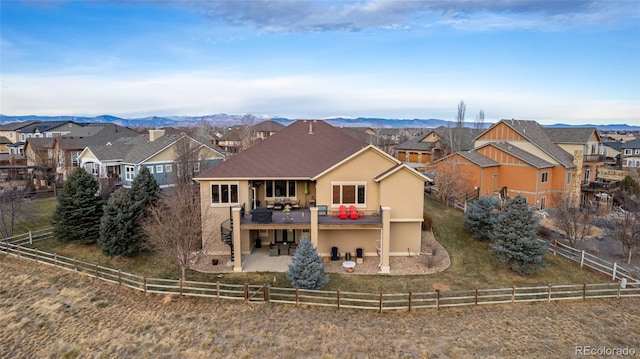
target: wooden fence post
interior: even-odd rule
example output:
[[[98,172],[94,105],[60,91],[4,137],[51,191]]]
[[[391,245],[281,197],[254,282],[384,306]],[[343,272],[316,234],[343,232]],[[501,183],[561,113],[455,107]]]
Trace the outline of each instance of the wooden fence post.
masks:
[[[582,268],[584,263],[585,252],[583,249],[581,253],[580,268]]]
[[[220,297],[220,283],[218,280],[216,283],[216,294],[218,300]]]
[[[583,300],[586,300],[586,290],[587,284],[585,283],[583,283]]]
[[[120,287],[122,284],[122,273],[120,269],[118,271],[118,280]]]
[[[436,290],[436,309],[439,309],[440,299],[440,292],[437,288]]]
[[[299,305],[299,289],[297,288],[295,288],[295,295],[296,305]]]
[[[514,285],[512,288],[512,303],[515,303],[515,291],[516,289]]]
[[[183,294],[183,281],[181,277],[179,280],[179,286],[180,298],[182,298]]]
[[[76,258],[73,258],[74,271],[76,272],[78,271]]]
[[[33,244],[33,240],[32,233],[33,232],[29,231],[29,242],[31,246]]]
[[[57,265],[57,253],[54,253],[54,264],[57,268],[58,263]]]
[[[478,305],[478,290],[476,287],[475,292],[475,305]]]
[[[548,287],[548,303],[550,303],[551,299],[551,284],[549,284]]]
[[[245,303],[247,303],[249,298],[249,287],[248,283],[245,283],[244,286],[244,297]]]
[[[35,262],[38,263],[39,263],[38,260],[38,250],[36,247],[35,252]],[[614,264],[614,272],[615,270],[615,262]]]
[[[264,301],[268,303],[270,302],[270,286],[271,285],[267,284],[263,287],[264,299]]]
[[[146,277],[143,277],[143,284],[144,288],[143,288],[145,296],[147,293],[147,281]]]
[[[412,294],[411,290],[408,294],[408,311],[411,312],[412,306]]]
[[[340,310],[340,290],[337,290],[337,310]]]
[[[99,277],[98,264],[96,264],[94,265],[95,275],[96,279],[100,278]]]
[[[614,262],[612,272],[612,280],[615,280],[616,276],[617,268],[617,262]]]
[[[384,293],[380,292],[379,299],[379,313],[382,313],[383,307],[383,294]]]

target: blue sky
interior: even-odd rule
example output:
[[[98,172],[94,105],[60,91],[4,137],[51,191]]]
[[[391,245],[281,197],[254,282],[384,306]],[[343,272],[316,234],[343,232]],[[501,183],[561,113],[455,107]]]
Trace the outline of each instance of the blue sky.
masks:
[[[26,1],[0,0],[0,113],[7,115],[66,115],[89,116],[107,114],[124,117],[255,113],[293,118],[364,117],[454,119],[461,99],[467,104],[466,120],[473,121],[482,108],[487,123],[503,118],[532,119],[542,123],[598,124],[617,123],[640,125],[640,1],[561,0],[557,1],[516,0],[512,1],[465,0],[399,1]]]

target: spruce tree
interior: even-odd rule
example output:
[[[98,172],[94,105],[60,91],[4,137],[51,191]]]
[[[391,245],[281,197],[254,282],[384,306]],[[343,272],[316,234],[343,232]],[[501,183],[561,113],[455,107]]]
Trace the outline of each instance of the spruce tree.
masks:
[[[517,196],[507,202],[499,215],[498,219],[494,225],[493,236],[496,242],[491,248],[500,264],[513,270],[518,273],[525,275],[529,275],[534,273],[546,265],[544,258],[548,247],[546,243],[541,241],[537,240],[538,219],[529,208],[525,198],[520,196]]]
[[[321,259],[316,250],[313,246],[308,236],[303,236],[288,268],[286,275],[291,281],[293,287],[303,289],[317,290],[322,288],[329,282],[329,276],[325,273],[324,266]]]
[[[498,198],[484,196],[468,204],[464,222],[464,226],[476,239],[485,241],[491,239],[493,228],[497,215],[494,211],[498,204]]]
[[[102,213],[103,200],[98,195],[99,186],[96,180],[82,168],[76,168],[72,173],[58,196],[58,202],[53,217],[52,222],[54,229],[54,233],[58,240],[64,241],[81,240],[87,243],[94,243],[99,236],[100,230],[100,220]]]
[[[130,190],[120,188],[113,193],[104,207],[104,213],[100,223],[100,237],[97,242],[104,254],[113,256],[117,255],[130,256],[140,253],[140,242],[138,233],[140,233],[139,225],[137,220],[138,214],[135,210],[129,194]]]
[[[132,183],[132,190],[130,193],[132,201],[137,205],[145,209],[157,201],[160,196],[160,188],[149,170],[146,166],[142,166],[139,172],[134,179]]]

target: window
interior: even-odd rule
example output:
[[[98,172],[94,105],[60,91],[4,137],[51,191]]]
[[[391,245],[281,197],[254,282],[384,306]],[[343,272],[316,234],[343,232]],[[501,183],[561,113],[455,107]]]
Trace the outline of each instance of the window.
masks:
[[[274,181],[266,181],[265,192],[266,190],[265,197],[296,197],[296,181],[280,180],[276,180]]]
[[[229,204],[238,203],[238,184],[211,184],[211,200],[212,204]]]
[[[193,167],[194,174],[196,174],[200,172],[200,162],[194,162]]]
[[[72,152],[71,155],[72,163],[72,167],[78,167],[79,165],[78,157],[79,157],[80,152]]]
[[[155,166],[156,168],[156,173],[163,173],[163,165],[157,165]]]
[[[566,175],[566,184],[571,184],[572,174],[571,172],[567,172]]]
[[[153,166],[147,166],[148,169],[151,174],[155,173],[154,172],[154,170]]]
[[[129,181],[133,181],[134,177],[135,177],[134,172],[134,167],[132,166],[125,166],[125,180]]]
[[[625,149],[624,152],[625,155],[631,155],[632,153],[632,149]]]
[[[164,170],[166,172],[172,172],[172,165],[170,164],[166,164]]]
[[[635,149],[635,154],[638,155],[640,154],[640,149]]]
[[[268,230],[266,229],[259,229],[259,237],[268,237]]]
[[[354,183],[355,184],[346,183],[341,184],[332,184],[332,205],[340,205],[342,204],[349,205],[353,204],[365,206],[366,202],[366,184]]]
[[[540,200],[540,209],[542,210],[546,209],[546,197],[541,197]]]
[[[548,181],[548,172],[542,172],[541,181],[543,183],[547,183]]]

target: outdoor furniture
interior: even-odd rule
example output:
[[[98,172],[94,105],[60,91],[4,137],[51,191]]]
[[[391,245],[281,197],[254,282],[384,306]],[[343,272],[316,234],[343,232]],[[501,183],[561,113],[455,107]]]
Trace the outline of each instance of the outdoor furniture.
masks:
[[[288,255],[289,245],[288,243],[282,243],[280,244],[279,245],[279,254],[284,255]]]
[[[292,208],[299,208],[300,206],[300,200],[293,200],[295,201],[291,201],[291,204]]]
[[[292,256],[295,255],[295,250],[296,252],[297,248],[298,245],[294,243],[290,245],[288,251],[288,255]]]
[[[348,215],[347,214],[346,206],[344,205],[340,205],[339,210],[339,215],[340,219],[346,219]]]
[[[269,247],[269,256],[278,256],[279,254],[279,250],[278,245],[270,244]]]
[[[351,205],[349,208],[349,218],[352,219],[358,219],[358,213],[356,209],[355,205]]]
[[[272,223],[273,209],[266,208],[262,207],[257,207],[257,208],[253,210],[252,214],[251,221],[255,223]]]
[[[352,261],[344,261],[343,263],[343,267],[345,268],[347,272],[353,272],[355,267],[356,267],[356,263]]]
[[[327,216],[328,214],[328,206],[326,205],[319,205],[317,206],[318,210],[318,215],[322,215]]]
[[[272,201],[267,200],[266,203],[267,204],[266,208],[272,209],[274,206],[274,202]]]
[[[339,260],[340,258],[338,254],[338,247],[332,247],[331,250],[332,253],[331,260]]]

